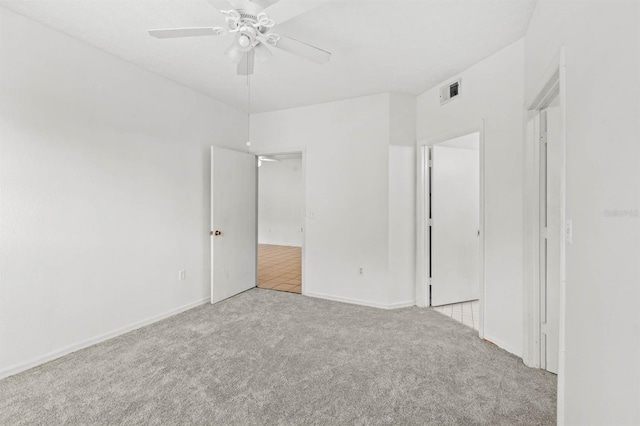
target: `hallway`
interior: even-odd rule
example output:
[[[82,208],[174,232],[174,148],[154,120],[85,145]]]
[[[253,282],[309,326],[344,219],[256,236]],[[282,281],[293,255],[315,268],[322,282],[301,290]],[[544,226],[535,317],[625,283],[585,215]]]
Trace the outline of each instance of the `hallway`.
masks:
[[[301,248],[275,245],[260,244],[258,248],[258,288],[260,288],[301,294]]]

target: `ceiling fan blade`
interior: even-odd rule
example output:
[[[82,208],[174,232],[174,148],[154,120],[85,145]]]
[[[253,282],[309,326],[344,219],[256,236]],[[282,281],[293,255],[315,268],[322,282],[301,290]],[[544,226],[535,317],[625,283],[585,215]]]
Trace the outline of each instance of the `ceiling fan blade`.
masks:
[[[311,10],[319,7],[327,3],[327,0],[281,0],[274,3],[263,11],[278,25],[305,13]]]
[[[253,74],[254,70],[255,55],[253,50],[245,53],[241,61],[238,65],[237,70],[237,75],[248,75]]]
[[[300,56],[317,63],[322,64],[328,62],[331,57],[331,53],[305,43],[286,36],[280,36],[280,40],[276,42],[275,47],[293,54]]]
[[[273,5],[279,1],[281,0],[247,0],[258,5],[261,9],[265,9]]]
[[[148,30],[149,35],[160,39],[169,38],[191,37],[196,36],[209,36],[222,35],[225,30],[221,28],[217,27],[198,27],[194,28],[180,28],[162,29]]]
[[[208,2],[218,10],[228,10],[232,9],[237,10],[244,10],[256,14],[265,8],[269,5],[279,0],[259,0],[261,1],[253,0],[208,0]]]
[[[245,52],[243,52],[238,46],[235,42],[227,49],[226,54],[234,63],[239,64],[243,59]]]
[[[255,56],[259,63],[264,63],[273,56],[273,54],[267,46],[263,43],[258,43],[254,48],[255,52]]]
[[[219,11],[222,10],[227,10],[236,9],[235,5],[230,2],[226,0],[207,0],[215,9]]]

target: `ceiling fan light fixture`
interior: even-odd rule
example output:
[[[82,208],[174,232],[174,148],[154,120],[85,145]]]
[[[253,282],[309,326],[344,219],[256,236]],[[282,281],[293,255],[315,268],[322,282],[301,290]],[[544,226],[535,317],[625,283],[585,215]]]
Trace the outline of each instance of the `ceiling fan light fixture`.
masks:
[[[262,12],[257,15],[256,20],[256,24],[254,24],[258,27],[262,27],[268,29],[272,28],[276,24],[273,20],[268,17],[267,13],[263,12]]]
[[[253,49],[257,42],[257,34],[255,29],[247,26],[242,26],[239,30],[236,36],[235,41],[236,46],[243,52],[248,52]]]
[[[245,52],[244,52],[240,49],[238,47],[234,42],[227,50],[226,52],[226,56],[230,58],[234,63],[239,64],[242,60]]]
[[[249,36],[245,34],[241,34],[238,38],[238,43],[240,46],[245,48],[250,46],[251,44],[251,40]]]
[[[217,27],[197,27],[157,29],[148,31],[149,35],[159,39],[204,36],[217,36],[234,35],[234,42],[225,53],[237,66],[236,71],[238,75],[249,75],[253,73],[254,58],[263,63],[273,56],[270,48],[276,48],[310,60],[319,63],[324,63],[330,60],[331,53],[292,38],[270,32],[272,28],[318,6],[317,1],[297,0],[286,2],[286,6],[280,7],[279,0],[208,0],[223,16],[227,24],[227,28]]]

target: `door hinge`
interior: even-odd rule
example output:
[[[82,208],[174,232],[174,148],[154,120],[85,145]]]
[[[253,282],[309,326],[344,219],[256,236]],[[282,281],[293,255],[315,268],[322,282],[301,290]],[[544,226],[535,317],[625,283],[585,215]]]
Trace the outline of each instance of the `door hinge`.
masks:
[[[548,330],[547,324],[546,322],[542,322],[540,328],[541,334],[542,334],[546,335]]]
[[[431,160],[428,160],[428,167],[433,167],[433,160],[429,159]]]
[[[547,239],[548,237],[548,228],[544,227],[540,229],[540,237],[544,239]]]
[[[428,220],[428,226],[431,227],[433,226],[433,220],[434,219],[430,218]]]

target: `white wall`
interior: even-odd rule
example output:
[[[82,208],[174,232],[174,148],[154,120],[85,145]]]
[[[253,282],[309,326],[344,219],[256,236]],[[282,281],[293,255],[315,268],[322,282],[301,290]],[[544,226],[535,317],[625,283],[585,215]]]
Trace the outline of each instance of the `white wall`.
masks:
[[[406,301],[415,300],[415,241],[416,237],[415,222],[415,146],[389,146],[389,274],[389,304],[402,304]],[[413,126],[415,130],[415,121]]]
[[[0,182],[1,186],[0,231],[0,377],[151,318],[203,301],[209,296],[209,145],[241,146],[246,137],[246,115],[0,7],[0,59],[2,66],[0,81]],[[186,281],[177,281],[178,269],[186,269]]]
[[[636,1],[539,1],[525,39],[525,94],[531,94],[563,44],[566,51],[566,108],[567,218],[573,219],[573,243],[566,247],[566,311],[565,374],[564,411],[558,420],[565,424],[640,424],[640,318],[638,307],[640,295],[640,216],[611,217],[607,215],[608,210],[640,210],[640,4]]]
[[[416,98],[410,95],[395,93],[389,93],[389,114],[390,135],[388,156],[389,160],[388,178],[389,184],[389,236],[388,240],[389,248],[389,294],[388,303],[392,306],[403,306],[408,301],[415,301],[416,253],[416,244],[415,193],[416,181],[415,177],[416,169],[415,150],[416,132]]]
[[[305,293],[373,304],[386,304],[388,240],[388,138],[389,132],[388,95],[374,95],[350,100],[252,115],[252,148],[257,152],[270,152],[287,151],[291,148],[306,148],[306,185],[305,190],[307,217],[305,229]],[[358,274],[361,266],[364,271],[363,275]]]
[[[416,97],[409,95],[397,93],[389,93],[390,125],[390,145],[410,146],[415,148],[416,134]]]
[[[273,162],[263,162],[259,170],[258,223],[258,240],[260,244],[272,244],[298,247],[302,247],[303,207],[303,185],[302,162],[301,158],[291,158]]]
[[[485,182],[485,262],[484,337],[514,354],[521,355],[523,334],[522,309],[522,199],[523,195],[522,180],[522,137],[523,79],[524,47],[522,41],[518,41],[458,75],[452,77],[442,84],[462,76],[461,94],[459,98],[441,106],[439,102],[439,85],[419,96],[417,102],[417,138],[420,144],[438,142],[474,130],[479,130],[482,119],[485,124],[484,140]]]
[[[400,301],[391,297],[389,274],[389,148],[391,135],[389,94],[379,94],[336,102],[252,115],[252,148],[257,152],[289,151],[305,147],[306,151],[305,222],[305,294],[383,307],[413,304],[413,291],[410,299]]]

